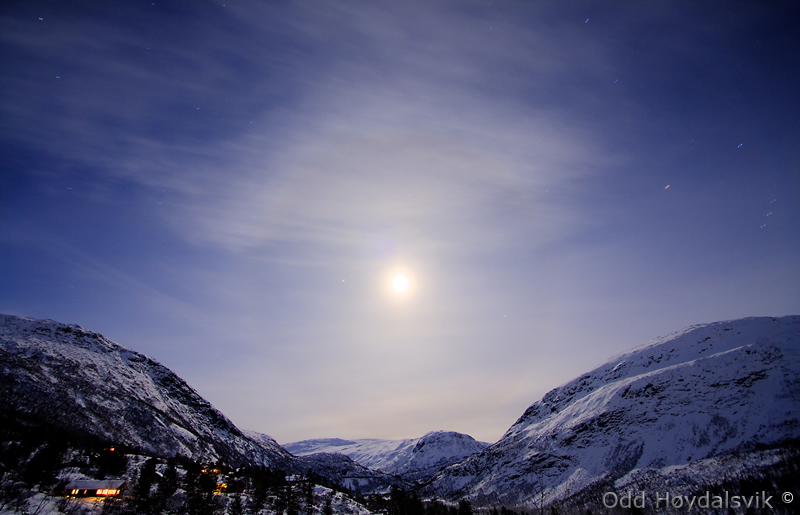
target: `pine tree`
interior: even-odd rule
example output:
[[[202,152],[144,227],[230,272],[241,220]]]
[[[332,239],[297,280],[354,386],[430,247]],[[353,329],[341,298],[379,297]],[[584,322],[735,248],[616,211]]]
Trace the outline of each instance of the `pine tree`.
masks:
[[[298,501],[296,493],[293,487],[289,482],[286,486],[287,492],[287,500],[286,515],[299,515],[299,510]]]
[[[155,470],[156,458],[149,458],[141,468],[139,473],[139,477],[133,491],[132,504],[137,514],[147,514],[152,512],[153,506],[152,500],[150,496],[150,491],[153,483],[157,477]]]
[[[418,494],[415,490],[410,496],[407,501],[407,506],[406,511],[407,515],[424,515],[424,506]]]
[[[113,447],[106,447],[98,451],[94,459],[97,464],[98,468],[97,474],[100,479],[108,478],[109,476],[118,477],[124,474],[127,468],[127,459],[125,453],[119,451]]]
[[[310,479],[307,479],[303,484],[303,494],[305,507],[305,511],[306,515],[313,515],[315,503],[314,502],[314,492],[313,485]]]
[[[276,489],[276,498],[274,508],[277,514],[280,515],[288,511],[289,507],[289,488],[287,484],[284,484]]]
[[[156,500],[157,511],[162,511],[168,499],[174,494],[178,487],[178,483],[177,472],[175,466],[175,459],[170,458],[167,463],[167,467],[164,472],[163,476],[159,478],[156,496]]]
[[[243,505],[239,494],[235,494],[228,508],[228,515],[243,515],[244,513]]]
[[[65,450],[58,440],[46,444],[37,451],[28,461],[23,468],[21,476],[24,483],[29,487],[38,484],[46,488],[53,486],[56,481],[57,472],[61,467],[63,454]]]
[[[396,486],[391,487],[389,502],[387,507],[388,515],[407,515],[406,507],[408,498],[406,491]]]

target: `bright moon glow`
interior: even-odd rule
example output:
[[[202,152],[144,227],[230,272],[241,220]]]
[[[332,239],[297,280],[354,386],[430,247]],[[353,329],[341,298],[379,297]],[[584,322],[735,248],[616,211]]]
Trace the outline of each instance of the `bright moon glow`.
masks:
[[[386,271],[381,282],[381,289],[386,299],[393,303],[405,303],[415,296],[417,284],[415,275],[407,268],[403,266],[397,266]]]
[[[393,278],[392,283],[393,288],[397,291],[400,292],[407,290],[409,286],[409,282],[408,278],[402,275],[398,275]]]

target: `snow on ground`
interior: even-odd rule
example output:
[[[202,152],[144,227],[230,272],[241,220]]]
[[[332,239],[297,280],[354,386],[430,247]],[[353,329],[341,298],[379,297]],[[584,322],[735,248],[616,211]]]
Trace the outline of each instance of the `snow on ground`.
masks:
[[[705,480],[713,482],[718,462],[706,461],[704,465],[691,466],[698,461],[750,452],[754,446],[767,447],[800,437],[800,316],[777,318],[751,318],[696,326],[655,340],[643,346],[614,357],[596,369],[547,393],[541,400],[531,405],[499,442],[438,474],[428,492],[449,496],[462,493],[481,501],[503,499],[512,504],[532,502],[534,492],[546,491],[547,498],[554,499],[608,477],[622,484],[643,471],[674,477],[704,473]],[[766,455],[747,459],[770,459]]]

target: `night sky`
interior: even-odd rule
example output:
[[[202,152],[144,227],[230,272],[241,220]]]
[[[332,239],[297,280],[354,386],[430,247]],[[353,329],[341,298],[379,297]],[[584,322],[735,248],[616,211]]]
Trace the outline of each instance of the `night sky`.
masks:
[[[497,0],[385,1],[3,1],[0,20],[0,312],[78,324],[158,360],[181,376],[240,427],[270,434],[282,443],[310,438],[414,438],[433,430],[454,430],[492,443],[541,395],[618,353],[689,325],[752,316],[800,314],[800,21],[796,2],[706,1],[537,2]],[[403,270],[408,289],[393,290],[394,270]]]

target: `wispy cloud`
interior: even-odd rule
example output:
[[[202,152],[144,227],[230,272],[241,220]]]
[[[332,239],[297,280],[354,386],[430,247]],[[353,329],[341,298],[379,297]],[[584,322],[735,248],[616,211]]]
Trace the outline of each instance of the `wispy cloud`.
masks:
[[[419,241],[421,246],[452,245],[457,238],[478,247],[506,244],[533,230],[540,239],[565,231],[566,210],[557,215],[544,192],[604,166],[596,136],[565,121],[553,107],[566,100],[553,97],[553,84],[566,80],[577,60],[593,73],[603,68],[602,60],[585,55],[587,47],[555,48],[546,44],[553,29],[525,30],[506,19],[493,26],[490,12],[473,6],[455,10],[381,9],[353,4],[276,13],[273,7],[245,4],[232,15],[220,10],[221,23],[209,25],[191,19],[182,28],[202,27],[204,34],[189,34],[185,45],[174,35],[165,37],[135,24],[121,28],[103,21],[43,20],[40,38],[30,38],[31,30],[6,20],[6,41],[20,53],[30,53],[34,67],[28,75],[11,78],[11,90],[26,97],[5,104],[6,114],[28,129],[14,135],[35,149],[46,139],[48,152],[111,180],[122,178],[177,194],[183,214],[172,218],[177,230],[192,239],[241,249],[286,240],[333,246],[353,244],[374,231],[388,231],[395,237]],[[228,31],[234,25],[247,35],[271,34],[247,40]],[[524,223],[507,224],[508,216]],[[138,13],[143,24],[151,15]]]

